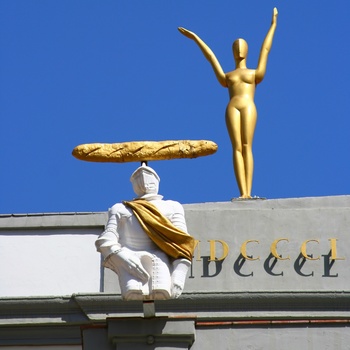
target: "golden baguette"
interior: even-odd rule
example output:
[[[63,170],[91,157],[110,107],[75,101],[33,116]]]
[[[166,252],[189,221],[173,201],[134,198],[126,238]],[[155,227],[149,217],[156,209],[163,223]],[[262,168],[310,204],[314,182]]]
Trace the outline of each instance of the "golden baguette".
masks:
[[[169,140],[167,141],[141,141],[118,143],[109,144],[107,143],[101,144],[103,143],[83,144],[75,147],[72,153],[74,157],[81,160],[95,162],[115,162],[119,163],[126,162],[144,161],[165,160],[184,158],[193,158],[210,155],[217,151],[217,146],[214,142],[205,140]]]

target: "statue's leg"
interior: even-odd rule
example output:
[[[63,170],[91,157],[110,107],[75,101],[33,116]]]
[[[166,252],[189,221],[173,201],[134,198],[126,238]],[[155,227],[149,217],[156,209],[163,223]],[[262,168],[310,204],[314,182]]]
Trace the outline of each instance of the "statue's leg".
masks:
[[[150,299],[157,300],[165,300],[171,298],[171,286],[170,263],[169,258],[164,252],[160,251],[154,251],[152,256],[148,255],[144,255],[141,259],[143,265],[151,277],[150,295]]]
[[[241,197],[245,196],[246,190],[246,181],[244,161],[242,151],[241,125],[241,114],[239,110],[229,104],[226,110],[226,124],[227,128],[230,138],[233,150],[233,163],[236,179],[240,193]]]
[[[144,287],[145,289],[144,283],[138,280],[121,266],[120,265],[120,261],[116,258],[116,254],[112,253],[105,259],[103,263],[104,267],[108,268],[115,272],[118,276],[121,293],[124,300],[144,300]]]
[[[248,107],[244,108],[241,112],[242,148],[243,160],[244,160],[246,187],[246,198],[251,198],[252,183],[253,179],[254,164],[252,148],[254,134],[256,123],[257,117],[257,113],[256,108],[254,103],[251,103]]]

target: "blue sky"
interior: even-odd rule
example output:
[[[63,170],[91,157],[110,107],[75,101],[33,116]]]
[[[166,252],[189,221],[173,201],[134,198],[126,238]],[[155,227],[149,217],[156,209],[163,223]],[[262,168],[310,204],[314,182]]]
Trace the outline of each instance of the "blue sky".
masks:
[[[258,119],[254,141],[255,169],[252,194],[270,199],[276,198],[345,195],[349,194],[350,109],[349,105],[350,55],[350,5],[348,1],[302,0],[178,1],[0,0],[0,7],[0,151],[0,213],[18,213],[88,211],[104,211],[116,202],[134,197],[129,178],[139,163],[111,164],[81,162],[72,157],[70,152],[77,144],[98,142],[107,143],[143,140],[206,139],[216,142],[219,148],[216,154],[204,158],[149,162],[161,177],[160,192],[168,199],[176,199],[182,203],[221,202],[239,196],[231,161],[231,144],[227,134],[224,117],[228,94],[218,83],[210,66],[196,45],[178,32],[177,27],[182,26],[194,31],[212,48],[225,71],[234,70],[231,46],[234,39],[242,36],[249,43],[248,68],[256,68],[260,47],[270,25],[273,6],[279,9],[278,25],[264,81],[258,86],[255,99],[258,111]]]

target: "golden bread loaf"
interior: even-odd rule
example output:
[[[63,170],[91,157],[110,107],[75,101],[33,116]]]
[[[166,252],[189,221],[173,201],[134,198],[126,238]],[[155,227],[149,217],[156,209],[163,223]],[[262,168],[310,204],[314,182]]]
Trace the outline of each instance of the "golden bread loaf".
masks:
[[[75,147],[72,153],[74,157],[81,160],[95,162],[115,162],[119,163],[126,162],[145,161],[166,160],[184,158],[193,158],[210,155],[217,151],[217,146],[214,142],[206,140],[169,140],[167,141],[139,141],[108,144],[110,143],[101,143],[83,144]]]

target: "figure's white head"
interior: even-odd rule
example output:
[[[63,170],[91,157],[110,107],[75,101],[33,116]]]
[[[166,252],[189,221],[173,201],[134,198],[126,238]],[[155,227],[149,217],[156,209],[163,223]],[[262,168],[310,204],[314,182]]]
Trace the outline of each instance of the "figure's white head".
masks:
[[[142,166],[135,170],[130,179],[135,193],[138,197],[144,197],[148,195],[158,195],[159,185],[160,179],[158,175],[152,168],[147,166],[143,164]]]

